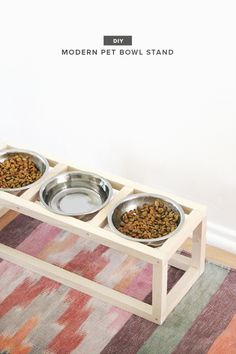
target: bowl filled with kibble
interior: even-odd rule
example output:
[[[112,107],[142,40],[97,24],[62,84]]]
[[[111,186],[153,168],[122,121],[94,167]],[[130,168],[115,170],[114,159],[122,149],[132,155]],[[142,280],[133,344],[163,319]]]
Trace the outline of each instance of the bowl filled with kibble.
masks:
[[[31,151],[20,149],[8,149],[0,152],[0,190],[10,192],[18,192],[29,188],[37,183],[41,182],[45,178],[47,174],[49,169],[49,165],[47,160],[42,156],[37,153]]]
[[[148,244],[154,246],[161,246],[164,242],[175,234],[180,230],[184,222],[185,216],[182,207],[172,199],[160,195],[141,193],[132,195],[117,203],[110,212],[108,216],[108,223],[111,230],[122,237],[130,240]]]

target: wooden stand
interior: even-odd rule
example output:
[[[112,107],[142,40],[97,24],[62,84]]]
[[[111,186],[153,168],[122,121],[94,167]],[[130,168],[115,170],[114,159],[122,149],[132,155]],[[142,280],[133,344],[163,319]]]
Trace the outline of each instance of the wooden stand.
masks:
[[[33,186],[18,196],[0,190],[0,218],[10,209],[55,226],[119,251],[143,260],[153,265],[152,290],[152,306],[141,301],[61,268],[12,248],[0,243],[0,257],[65,285],[110,303],[134,314],[156,323],[161,324],[180,301],[203,272],[205,261],[205,246],[206,208],[203,206],[137,183],[122,178],[94,171],[110,181],[112,187],[118,191],[107,206],[96,214],[90,221],[82,221],[72,217],[62,216],[49,211],[39,204],[37,200],[40,184]],[[180,231],[158,248],[153,248],[144,244],[127,240],[104,228],[107,224],[107,213],[114,204],[131,194],[140,192],[153,193],[164,195],[173,199],[182,206],[186,215],[185,223]],[[79,170],[79,168],[59,162],[46,156],[50,165],[49,178],[65,171]],[[168,264],[183,270],[184,274],[167,295]],[[192,235],[192,258],[177,253],[186,239]],[[0,148],[4,149],[14,148],[13,146],[5,145]]]

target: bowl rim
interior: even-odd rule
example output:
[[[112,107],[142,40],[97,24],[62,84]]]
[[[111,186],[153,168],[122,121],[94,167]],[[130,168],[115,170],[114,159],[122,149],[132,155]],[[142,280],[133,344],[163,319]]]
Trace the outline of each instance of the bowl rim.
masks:
[[[106,179],[100,175],[92,172],[79,170],[75,170],[73,171],[69,171],[61,173],[46,180],[41,186],[39,192],[39,198],[40,202],[45,208],[54,213],[65,216],[74,216],[80,217],[90,215],[99,211],[105,207],[110,201],[112,197],[113,193],[113,189],[111,183]],[[98,207],[92,211],[88,213],[89,212],[79,213],[67,213],[61,212],[52,208],[45,202],[43,197],[43,193],[48,184],[52,183],[51,182],[59,177],[69,175],[76,175],[74,174],[79,174],[92,176],[93,177],[98,178],[102,181],[107,185],[109,191],[108,196],[105,202]]]
[[[20,153],[24,154],[24,153],[38,158],[42,161],[45,166],[45,170],[41,177],[37,180],[25,186],[17,188],[0,188],[0,191],[9,192],[17,192],[25,190],[30,188],[41,182],[45,179],[48,174],[49,168],[49,163],[47,159],[42,155],[36,152],[31,150],[23,149],[9,148],[11,149],[5,149],[0,151],[0,160],[2,155],[16,153]]]
[[[148,244],[154,242],[161,241],[159,242],[164,241],[175,235],[178,231],[182,228],[185,221],[185,214],[183,209],[182,206],[172,199],[163,195],[150,193],[139,193],[135,194],[132,194],[116,203],[109,212],[107,217],[108,221],[108,224],[111,230],[112,231],[118,235],[128,240],[130,240],[135,242],[139,242]],[[141,197],[153,197],[157,199],[160,199],[166,202],[171,204],[177,209],[180,214],[180,222],[176,229],[168,234],[162,237],[149,239],[141,239],[132,237],[124,234],[119,231],[118,230],[115,226],[112,220],[113,215],[116,208],[121,204],[127,201],[137,199]]]

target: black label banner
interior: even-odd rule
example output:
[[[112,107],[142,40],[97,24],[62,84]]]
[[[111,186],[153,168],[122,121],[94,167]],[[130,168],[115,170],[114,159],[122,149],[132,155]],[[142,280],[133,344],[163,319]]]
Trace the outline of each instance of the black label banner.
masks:
[[[115,46],[127,46],[132,45],[132,36],[104,36],[104,45]]]

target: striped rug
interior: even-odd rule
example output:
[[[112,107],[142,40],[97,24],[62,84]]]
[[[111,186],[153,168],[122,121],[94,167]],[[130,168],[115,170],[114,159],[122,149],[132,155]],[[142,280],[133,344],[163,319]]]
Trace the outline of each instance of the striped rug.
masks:
[[[236,270],[219,267],[213,264],[207,264],[205,273],[192,288],[162,326],[157,325],[84,294],[8,262],[2,260],[0,264],[0,354],[25,354],[29,353],[62,354],[72,353],[93,354],[99,353],[106,354],[161,353],[189,354],[214,353],[231,354],[236,353]],[[11,215],[2,219],[0,223],[0,242],[61,267],[149,303],[151,302],[151,266],[139,260],[86,240],[82,238],[22,215],[18,215],[12,219]],[[169,290],[184,272],[170,267],[168,277],[168,288]]]

